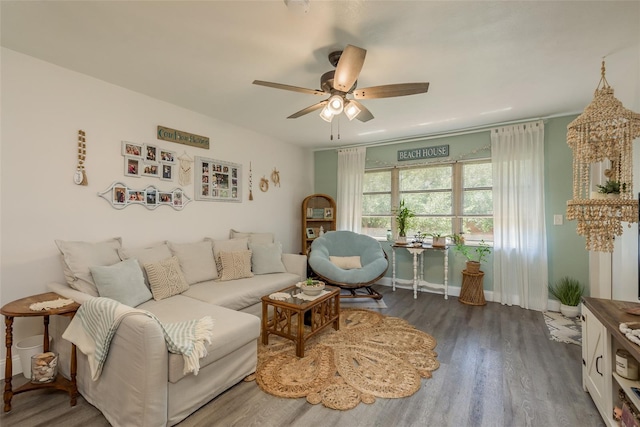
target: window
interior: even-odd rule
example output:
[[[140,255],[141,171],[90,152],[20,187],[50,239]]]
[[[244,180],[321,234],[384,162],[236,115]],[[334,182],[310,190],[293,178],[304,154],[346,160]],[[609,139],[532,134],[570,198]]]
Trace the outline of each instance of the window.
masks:
[[[423,233],[438,233],[447,235],[464,232],[466,241],[493,240],[492,170],[490,160],[408,167],[369,171],[365,173],[363,196],[362,233],[383,239],[390,228],[396,234],[393,208],[403,200],[416,214],[407,233],[410,238],[419,231]]]

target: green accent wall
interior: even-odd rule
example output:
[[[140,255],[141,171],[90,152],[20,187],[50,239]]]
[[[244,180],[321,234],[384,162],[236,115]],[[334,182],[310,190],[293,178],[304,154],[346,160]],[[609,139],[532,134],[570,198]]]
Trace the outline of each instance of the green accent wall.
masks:
[[[571,276],[581,281],[588,290],[589,264],[584,238],[577,235],[575,221],[566,222],[566,201],[572,198],[572,153],[566,142],[566,126],[577,116],[567,116],[545,120],[545,212],[549,274],[549,284],[564,276]],[[367,169],[390,167],[397,165],[424,164],[426,162],[451,161],[490,157],[490,131],[433,138],[418,139],[408,142],[368,147],[366,165]],[[316,151],[314,155],[314,191],[337,197],[337,149]],[[397,150],[428,147],[449,144],[450,156],[446,158],[401,162],[397,162]],[[441,283],[443,275],[441,253],[427,251],[424,273],[426,280]],[[453,251],[449,252],[449,285],[460,287],[462,278],[460,272],[464,267],[464,260]],[[412,262],[407,252],[398,250],[396,254],[397,277],[405,279],[412,277]],[[485,291],[493,291],[492,257],[481,267],[485,271],[484,286]],[[563,225],[553,225],[554,215],[562,214]],[[391,261],[391,250],[388,244],[382,244]],[[386,275],[391,278],[391,267]]]

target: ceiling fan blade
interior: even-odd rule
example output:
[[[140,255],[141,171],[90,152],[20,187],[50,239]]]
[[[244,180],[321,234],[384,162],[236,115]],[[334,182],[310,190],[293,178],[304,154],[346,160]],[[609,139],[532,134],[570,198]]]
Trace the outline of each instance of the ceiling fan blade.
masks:
[[[329,94],[320,90],[310,89],[294,86],[277,83],[270,82],[257,80],[253,80],[253,84],[279,89],[287,90],[302,93],[308,94],[325,96],[329,95]]]
[[[360,112],[355,118],[363,122],[366,122],[374,118],[374,117],[370,111],[361,103],[353,99],[352,98],[349,102],[354,104],[355,105],[361,110]]]
[[[352,45],[347,45],[341,55],[336,68],[333,85],[334,89],[344,92],[349,92],[355,83],[363,66],[366,54],[366,50]]]
[[[305,108],[287,117],[289,119],[297,118],[322,108],[328,103],[328,100],[325,100],[318,103]]]
[[[353,94],[356,99],[368,99],[383,98],[403,96],[428,92],[429,84],[427,81],[422,83],[412,83],[394,84],[371,87],[354,90]]]

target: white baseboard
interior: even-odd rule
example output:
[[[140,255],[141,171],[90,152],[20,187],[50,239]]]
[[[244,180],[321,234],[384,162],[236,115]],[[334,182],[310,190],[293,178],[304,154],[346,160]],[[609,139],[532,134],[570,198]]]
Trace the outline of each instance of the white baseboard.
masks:
[[[443,294],[443,289],[430,289],[424,286],[418,286],[418,292],[422,292],[438,294]],[[459,297],[461,288],[456,286],[448,286],[448,295],[452,297]],[[384,277],[375,283],[383,286],[392,287],[392,279],[388,277]],[[412,285],[401,284],[396,281],[396,289],[407,289],[411,290],[413,289]],[[486,301],[493,301],[493,292],[485,290],[484,292]]]

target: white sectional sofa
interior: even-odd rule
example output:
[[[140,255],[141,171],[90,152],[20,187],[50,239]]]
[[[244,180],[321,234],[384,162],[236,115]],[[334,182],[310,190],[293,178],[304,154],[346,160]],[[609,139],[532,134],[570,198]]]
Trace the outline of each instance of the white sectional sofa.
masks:
[[[102,412],[113,426],[168,426],[176,424],[255,370],[257,361],[257,341],[260,331],[261,297],[296,283],[306,276],[307,260],[305,255],[283,254],[270,233],[239,233],[232,230],[229,240],[206,239],[198,242],[178,244],[167,242],[148,248],[131,249],[122,247],[120,238],[98,243],[56,241],[61,252],[67,283],[50,283],[48,289],[80,303],[95,296],[106,296],[153,313],[163,324],[211,316],[215,322],[212,343],[207,345],[208,355],[200,361],[199,375],[183,374],[183,357],[168,352],[160,325],[148,316],[127,316],[121,323],[111,343],[109,354],[101,375],[97,381],[92,381],[87,357],[78,351],[78,388],[83,397]],[[55,350],[60,353],[59,369],[69,377],[70,344],[61,337],[70,320],[55,315],[51,322]],[[174,268],[177,261],[187,283],[158,290],[159,280],[153,267],[170,263]],[[131,259],[136,259],[140,274],[149,273],[142,278],[146,291],[140,288],[138,272],[132,270]],[[168,274],[163,281],[181,281]],[[252,267],[247,271],[247,252]]]

